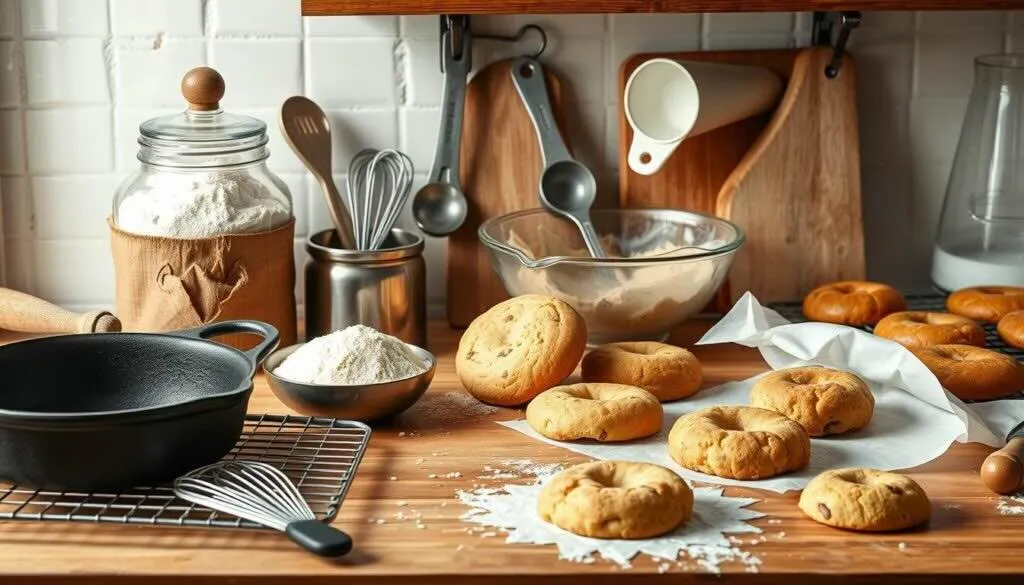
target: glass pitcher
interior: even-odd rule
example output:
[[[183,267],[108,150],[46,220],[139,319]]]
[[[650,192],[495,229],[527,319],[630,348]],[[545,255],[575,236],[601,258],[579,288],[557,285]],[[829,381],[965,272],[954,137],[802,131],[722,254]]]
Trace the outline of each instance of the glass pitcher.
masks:
[[[969,286],[994,285],[1024,286],[1024,54],[979,56],[975,61],[975,79],[947,187],[933,255],[931,279],[939,287],[948,291]]]

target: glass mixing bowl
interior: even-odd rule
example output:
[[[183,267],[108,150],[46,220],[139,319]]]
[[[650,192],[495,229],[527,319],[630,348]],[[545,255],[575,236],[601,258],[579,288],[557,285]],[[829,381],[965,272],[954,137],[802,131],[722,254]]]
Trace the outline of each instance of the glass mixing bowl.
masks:
[[[591,211],[592,221],[609,255],[608,259],[595,259],[589,256],[578,229],[572,224],[539,208],[502,215],[485,221],[479,229],[479,237],[491,254],[493,266],[509,295],[545,294],[562,299],[574,307],[586,321],[590,345],[629,340],[664,340],[672,329],[704,308],[723,282],[734,255],[745,239],[742,230],[729,221],[706,215],[669,209],[612,209]]]

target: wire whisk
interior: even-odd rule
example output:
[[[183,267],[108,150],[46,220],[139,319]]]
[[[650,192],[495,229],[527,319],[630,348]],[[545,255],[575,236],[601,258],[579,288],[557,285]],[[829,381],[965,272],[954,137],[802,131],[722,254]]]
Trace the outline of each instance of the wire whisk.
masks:
[[[370,251],[379,249],[387,237],[405,206],[410,193],[414,170],[412,160],[404,153],[391,149],[379,150],[365,149],[357,153],[350,162],[347,180],[346,204],[350,212],[356,247],[361,251]]]
[[[304,548],[321,556],[336,557],[348,553],[352,547],[352,540],[348,535],[318,520],[298,489],[284,473],[271,465],[256,461],[232,460],[218,462],[192,471],[174,480],[173,489],[178,497],[213,510],[233,515],[285,533],[292,540]]]

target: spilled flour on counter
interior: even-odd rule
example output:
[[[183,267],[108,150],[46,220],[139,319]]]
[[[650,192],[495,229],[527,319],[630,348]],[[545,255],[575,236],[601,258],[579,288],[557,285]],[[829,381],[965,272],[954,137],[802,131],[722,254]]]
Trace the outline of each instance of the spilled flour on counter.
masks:
[[[446,425],[472,421],[485,417],[498,411],[497,407],[487,405],[477,400],[465,392],[453,391],[435,393],[428,393],[414,405],[400,415],[400,421],[412,423],[419,427],[442,427]]]
[[[533,480],[525,484],[510,484],[499,487],[484,487],[456,492],[457,499],[471,509],[461,517],[467,522],[500,529],[506,533],[505,543],[552,544],[557,546],[559,557],[573,562],[593,563],[595,553],[623,568],[631,567],[631,559],[642,553],[662,562],[687,557],[709,572],[720,573],[720,564],[724,562],[740,562],[747,566],[747,571],[755,571],[761,561],[750,553],[741,550],[724,534],[761,533],[761,529],[746,522],[765,515],[745,507],[759,500],[752,498],[735,498],[723,496],[723,488],[698,487],[693,489],[695,498],[694,517],[677,531],[657,538],[637,540],[613,540],[582,537],[563,530],[540,519],[536,511],[537,502],[542,486],[565,466],[555,464],[540,464],[527,460],[504,461],[501,468],[489,467],[484,470],[493,476],[503,478],[514,476]]]
[[[996,509],[999,514],[1009,516],[1024,515],[1024,492],[1018,492],[1018,493],[1006,496],[999,497],[996,504]]]

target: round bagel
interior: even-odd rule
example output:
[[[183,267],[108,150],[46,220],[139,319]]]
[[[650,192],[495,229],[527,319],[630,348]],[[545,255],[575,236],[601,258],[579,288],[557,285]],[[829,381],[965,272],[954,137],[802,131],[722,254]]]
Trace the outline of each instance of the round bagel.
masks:
[[[922,348],[912,348],[911,351],[935,374],[942,386],[958,397],[965,400],[981,400],[1005,397],[1019,392],[1024,386],[1024,373],[1019,363],[1010,356],[992,350],[966,345],[938,345]]]
[[[798,507],[809,517],[822,524],[844,529],[862,531],[891,531],[905,529],[929,520],[931,509],[930,501],[922,488],[908,476],[871,469],[845,468],[825,471],[810,481],[801,494]]]
[[[600,346],[585,356],[582,362],[582,379],[587,382],[608,382],[633,385],[643,388],[662,401],[677,400],[691,396],[699,390],[702,383],[702,373],[700,363],[690,351],[679,347],[657,342],[619,342]]]
[[[856,326],[873,325],[886,315],[906,309],[906,303],[902,294],[891,286],[879,283],[860,281],[842,281],[821,286],[813,290],[803,300],[803,311],[805,316],[811,320]]]
[[[1010,346],[1017,348],[1024,348],[1024,310],[1009,312],[1000,319],[997,325],[997,331],[1001,339]]]
[[[985,345],[985,333],[982,327],[969,318],[949,313],[918,311],[903,311],[887,315],[878,322],[873,331],[875,335],[893,340],[907,347],[920,347],[945,344],[961,344],[981,347]]]
[[[805,467],[809,463],[810,444],[808,435],[801,425],[775,412],[761,408],[741,406],[714,406],[691,412],[677,419],[668,436],[668,452],[676,462],[689,469],[721,477],[744,480],[764,479]]]
[[[948,296],[946,303],[948,310],[952,313],[983,322],[996,323],[1004,316],[1013,311],[1024,310],[1024,288],[1007,286],[981,286],[957,290]]]
[[[845,433],[865,427],[871,421],[875,401],[869,386],[859,377],[851,372],[843,371],[817,366],[810,366],[776,370],[761,377],[753,386],[750,396],[750,405],[771,410],[799,423],[812,438]]]
[[[526,418],[529,425],[540,434],[553,439],[563,441],[590,439],[606,442],[626,441],[653,435],[661,429],[663,410],[661,404],[655,396],[641,388],[621,384],[599,383],[583,383],[555,387],[543,392],[530,402],[526,410]]]
[[[456,372],[465,388],[481,402],[502,406],[516,406],[527,402],[543,391],[559,383],[574,371],[585,350],[587,334],[584,320],[570,305],[558,299],[543,295],[522,295],[499,303],[473,320],[461,337],[456,356]]]
[[[621,461],[596,461],[576,465],[556,475],[542,488],[538,502],[538,512],[542,519],[572,533],[593,538],[629,539],[649,538],[670,532],[691,518],[694,498],[691,489],[680,477],[670,470],[653,464]]]

